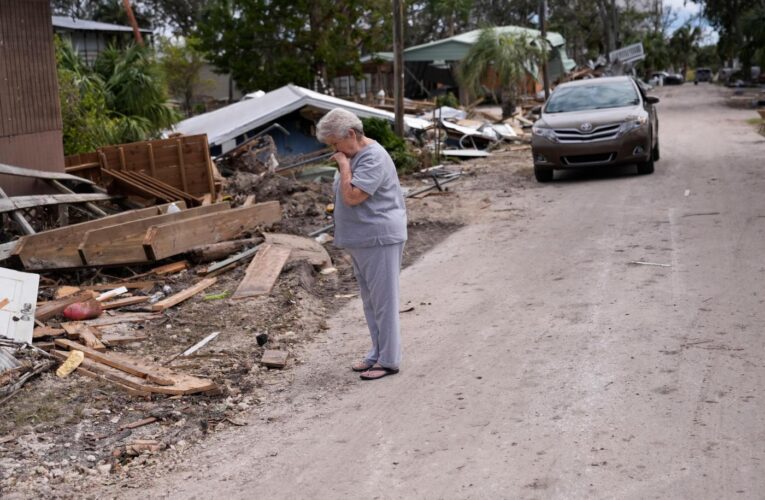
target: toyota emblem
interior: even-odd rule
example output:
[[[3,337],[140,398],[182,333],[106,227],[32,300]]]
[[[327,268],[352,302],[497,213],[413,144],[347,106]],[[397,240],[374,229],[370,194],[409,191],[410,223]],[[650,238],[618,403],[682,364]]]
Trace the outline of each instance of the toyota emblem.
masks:
[[[591,131],[593,127],[591,123],[587,122],[585,122],[580,125],[580,130],[587,132]]]

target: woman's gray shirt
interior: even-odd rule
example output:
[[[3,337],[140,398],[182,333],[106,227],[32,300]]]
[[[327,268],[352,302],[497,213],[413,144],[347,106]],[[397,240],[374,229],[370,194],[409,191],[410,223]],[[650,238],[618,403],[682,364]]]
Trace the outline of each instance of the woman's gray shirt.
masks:
[[[335,225],[334,244],[339,247],[353,248],[379,246],[405,242],[407,238],[407,222],[405,202],[394,163],[385,149],[375,141],[363,148],[351,159],[352,185],[370,195],[365,201],[355,206],[349,206],[344,203],[340,189],[339,175],[334,182],[335,199],[334,213]]]

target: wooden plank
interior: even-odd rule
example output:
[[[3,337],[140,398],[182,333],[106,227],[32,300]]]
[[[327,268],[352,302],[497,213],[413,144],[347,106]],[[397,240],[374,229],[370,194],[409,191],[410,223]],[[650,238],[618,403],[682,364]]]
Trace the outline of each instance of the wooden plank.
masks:
[[[4,299],[0,300],[0,309],[4,308],[6,305],[10,303],[10,300],[7,298],[2,298]]]
[[[212,197],[213,195],[209,193],[208,193],[204,195],[201,202],[201,205],[208,205],[212,204]]]
[[[64,335],[67,331],[62,328],[54,328],[45,326],[34,328],[33,333],[33,339],[36,339],[50,336],[53,337]]]
[[[138,331],[132,331],[127,333],[103,333],[101,337],[102,342],[110,346],[117,345],[122,345],[145,340],[149,337],[145,333]]]
[[[67,306],[76,302],[83,302],[95,298],[98,294],[92,291],[86,290],[74,295],[69,296],[64,298],[52,301],[46,302],[37,307],[35,314],[35,319],[43,322],[61,313]]]
[[[126,373],[119,370],[92,360],[85,358],[76,371],[92,378],[110,382],[139,395],[146,396],[150,396],[152,392],[144,388],[146,380]],[[63,351],[52,349],[49,354],[63,361],[68,357],[68,351]]]
[[[102,353],[81,344],[65,339],[56,339],[55,344],[60,347],[64,347],[70,350],[79,350],[83,352],[85,356],[95,361],[147,380],[153,383],[165,386],[172,386],[175,382],[165,376],[155,375],[155,367],[145,365],[142,361],[129,359],[125,356],[120,355],[116,353]]]
[[[105,326],[117,324],[136,322],[143,322],[161,318],[161,315],[153,313],[131,312],[133,313],[119,313],[113,316],[104,316],[90,320],[83,321],[83,323],[93,326]]]
[[[141,365],[152,371],[162,375],[166,380],[173,380],[173,385],[159,385],[138,375],[126,372],[122,369],[88,356],[87,347],[85,353],[86,357],[81,366],[94,373],[104,375],[107,379],[141,391],[172,395],[186,395],[213,390],[217,387],[212,381],[178,373],[161,366],[147,363],[124,354],[112,353],[98,353],[104,358],[109,358],[111,362],[124,365]],[[63,351],[59,351],[55,356],[59,359],[64,359],[69,354]]]
[[[84,194],[68,194],[40,195],[20,196],[0,199],[0,213],[10,212],[10,211],[36,207],[73,203],[83,203],[87,202],[108,200],[113,199],[113,196],[101,193],[88,193]]]
[[[15,222],[17,223],[21,230],[25,235],[32,235],[36,234],[36,232],[26,219],[21,211],[13,210],[10,213]],[[1,187],[0,190],[0,200],[9,198],[5,192]]]
[[[155,285],[155,281],[136,281],[132,282],[121,282],[110,284],[83,286],[82,289],[87,290],[106,291],[123,286],[129,290],[140,290],[147,293],[151,291]]]
[[[242,205],[242,207],[248,207],[254,205],[255,203],[256,198],[254,194],[249,194],[246,198]]]
[[[151,269],[150,273],[158,275],[172,274],[177,273],[186,269],[189,267],[188,261],[184,260],[182,261],[176,262],[168,264]]]
[[[263,244],[247,268],[246,273],[232,297],[232,299],[240,299],[269,294],[289,257],[291,249],[267,244]]]
[[[155,176],[156,176],[156,166],[154,154],[153,146],[150,141],[147,145],[150,169],[149,168],[150,174],[150,175]]]
[[[104,351],[107,349],[104,345],[99,339],[96,333],[94,328],[87,325],[81,325],[78,329],[77,333],[80,340],[82,342],[88,347],[96,351]]]
[[[228,203],[203,207],[197,207],[173,213],[158,215],[111,226],[103,227],[87,232],[78,247],[82,263],[93,266],[98,265],[110,265],[148,262],[154,259],[146,254],[143,245],[145,234],[150,227],[167,223],[181,221],[200,216],[224,211],[229,209]]]
[[[74,294],[80,292],[82,289],[76,286],[62,286],[57,288],[53,298],[58,299],[63,298]]]
[[[278,202],[273,202],[260,203],[250,207],[233,209],[174,223],[158,225],[147,231],[144,241],[144,246],[148,255],[154,259],[159,260],[188,251],[196,246],[220,242],[236,238],[244,232],[253,230],[259,226],[268,226],[281,220],[281,210]]]
[[[177,139],[176,142],[177,147],[178,161],[179,171],[181,176],[183,191],[188,192],[188,185],[187,176],[184,159],[184,154],[182,144],[180,139]]]
[[[167,205],[163,205],[125,212],[110,216],[43,232],[21,238],[13,254],[18,256],[26,270],[37,270],[79,267],[83,265],[78,249],[79,244],[87,231],[124,223],[163,213]]]
[[[160,312],[166,309],[174,306],[188,299],[207,288],[213,285],[217,280],[217,278],[207,278],[186,289],[152,305],[151,310],[155,312]]]
[[[281,369],[285,367],[287,362],[288,354],[287,352],[276,350],[265,350],[260,363],[268,367],[277,368]]]
[[[135,296],[131,297],[128,297],[108,302],[102,303],[102,309],[106,310],[129,306],[138,304],[146,302],[150,300],[150,297],[146,296]]]
[[[83,178],[69,174],[49,171],[45,171],[8,165],[6,164],[0,163],[0,174],[48,180],[65,180],[74,181],[86,184],[93,184],[93,182]]]

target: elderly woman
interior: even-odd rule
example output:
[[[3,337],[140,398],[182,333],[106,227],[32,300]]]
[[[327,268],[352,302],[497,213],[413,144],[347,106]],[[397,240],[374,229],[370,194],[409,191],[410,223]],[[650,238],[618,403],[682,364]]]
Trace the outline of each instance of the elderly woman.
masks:
[[[344,248],[352,257],[354,272],[359,285],[365,315],[371,338],[372,347],[363,359],[351,366],[354,371],[361,372],[361,380],[372,380],[398,373],[401,357],[399,317],[399,276],[404,245],[407,238],[407,224],[405,203],[394,164],[390,156],[380,144],[364,135],[363,126],[358,117],[343,109],[337,108],[326,114],[317,124],[317,138],[337,151],[332,158],[337,162],[339,173],[335,182],[335,245]]]

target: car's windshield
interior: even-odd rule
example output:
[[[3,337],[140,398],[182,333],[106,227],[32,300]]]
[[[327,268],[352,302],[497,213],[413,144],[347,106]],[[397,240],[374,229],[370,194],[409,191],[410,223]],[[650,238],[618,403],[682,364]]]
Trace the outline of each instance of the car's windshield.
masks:
[[[640,101],[637,92],[632,84],[628,81],[621,82],[585,84],[558,88],[551,96],[545,108],[546,113],[555,113],[608,108],[612,108],[637,105]]]

